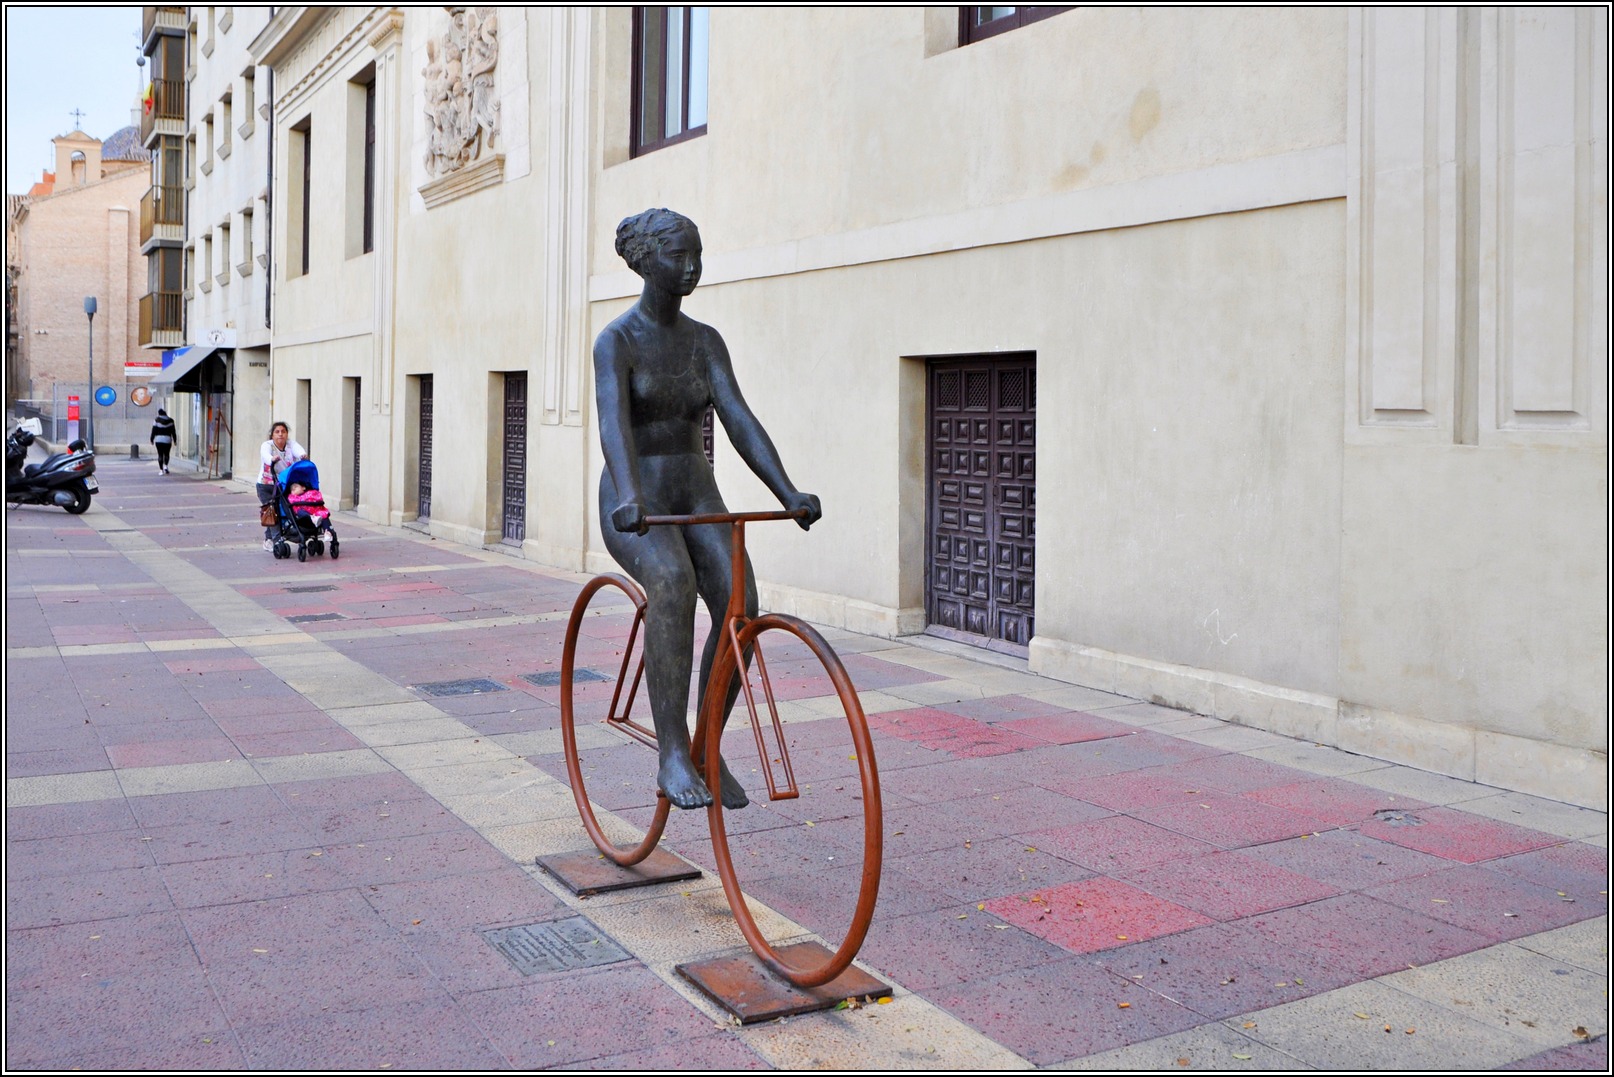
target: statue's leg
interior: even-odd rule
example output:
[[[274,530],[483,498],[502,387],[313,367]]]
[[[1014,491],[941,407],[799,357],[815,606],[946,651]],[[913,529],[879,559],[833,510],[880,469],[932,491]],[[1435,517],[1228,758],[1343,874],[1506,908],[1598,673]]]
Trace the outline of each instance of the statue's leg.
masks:
[[[731,591],[732,567],[732,541],[730,528],[725,525],[701,525],[683,528],[701,596],[710,614],[712,625],[703,650],[697,699],[703,703],[719,647],[728,645],[725,633],[721,631]],[[747,805],[750,801],[742,786],[723,761],[721,797],[725,808],[736,809]],[[753,572],[747,555],[745,570],[745,613],[748,618],[757,615],[758,603]],[[741,686],[737,676],[728,684],[722,718],[725,726]],[[748,666],[751,656],[747,652],[743,657]]]
[[[687,809],[707,807],[713,798],[691,756],[691,741],[687,710],[693,651],[694,609],[697,591],[694,571],[677,528],[654,528],[644,535],[617,533],[606,520],[603,529],[606,545],[619,564],[643,587],[646,595],[644,630],[645,671],[659,754],[658,785],[676,808]]]

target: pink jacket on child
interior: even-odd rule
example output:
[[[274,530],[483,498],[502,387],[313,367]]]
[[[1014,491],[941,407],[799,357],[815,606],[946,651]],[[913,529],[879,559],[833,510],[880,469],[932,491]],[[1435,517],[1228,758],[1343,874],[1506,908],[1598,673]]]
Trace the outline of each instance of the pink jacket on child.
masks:
[[[288,494],[288,501],[294,514],[301,510],[309,512],[311,518],[316,521],[328,519],[329,513],[318,490],[308,490],[298,494]]]

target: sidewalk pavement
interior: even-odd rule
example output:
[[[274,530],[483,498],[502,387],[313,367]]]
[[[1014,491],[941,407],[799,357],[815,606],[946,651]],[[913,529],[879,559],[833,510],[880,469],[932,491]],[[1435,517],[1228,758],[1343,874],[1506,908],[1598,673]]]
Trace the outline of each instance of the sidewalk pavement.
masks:
[[[587,848],[564,774],[554,682],[569,608],[584,578],[337,514],[343,556],[277,561],[263,551],[249,487],[156,473],[154,463],[103,459],[95,506],[82,518],[33,506],[7,512],[7,1063],[8,1068],[313,1069],[677,1068],[1608,1069],[1607,815],[1427,773],[1029,674],[1006,659],[946,645],[830,632],[870,713],[885,805],[885,866],[879,909],[859,962],[896,986],[893,1002],[737,1028],[672,970],[675,963],[743,947],[715,877],[578,901],[532,865],[535,855]],[[736,853],[760,924],[774,941],[842,923],[861,846],[857,820],[783,801],[730,814]],[[804,781],[850,797],[824,678],[788,656],[773,672]],[[637,835],[649,816],[653,753],[589,722],[582,740],[591,793],[613,833]],[[522,975],[487,929],[576,919],[587,967]],[[628,624],[620,605],[588,621],[587,659],[607,670]],[[663,843],[710,869],[704,813],[675,813]],[[472,694],[434,695],[422,685],[493,680]],[[757,766],[726,748],[755,799]]]

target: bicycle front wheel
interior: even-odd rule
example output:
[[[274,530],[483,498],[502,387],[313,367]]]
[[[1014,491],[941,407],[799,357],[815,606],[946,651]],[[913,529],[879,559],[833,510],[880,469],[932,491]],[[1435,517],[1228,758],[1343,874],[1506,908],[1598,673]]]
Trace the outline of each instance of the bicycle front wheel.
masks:
[[[808,988],[824,985],[846,971],[865,939],[878,897],[882,855],[882,808],[872,739],[854,686],[835,652],[815,629],[795,617],[768,614],[748,622],[722,649],[711,681],[739,694],[724,735],[704,738],[704,765],[709,788],[719,789],[722,756],[756,802],[767,798],[776,825],[756,829],[756,815],[728,823],[719,800],[709,811],[714,859],[740,930],[761,961],[792,984]],[[804,959],[800,951],[784,955],[765,938],[746,902],[743,888],[820,935],[833,953],[826,959]],[[734,654],[736,642],[745,662]]]
[[[642,841],[619,846],[611,841],[597,817],[584,780],[593,767],[587,766],[579,750],[578,723],[582,717],[575,685],[580,645],[585,619],[589,616],[591,603],[601,591],[611,587],[624,593],[634,606],[632,624],[619,646],[610,652],[613,659],[618,659],[614,686],[610,692],[597,692],[600,714],[590,716],[608,721],[613,716],[626,716],[639,687],[642,655],[636,663],[634,642],[642,625],[645,605],[644,593],[632,580],[613,574],[603,574],[589,581],[576,601],[568,624],[563,652],[559,705],[564,757],[571,789],[583,826],[596,847],[606,858],[623,867],[634,865],[648,857],[660,840],[670,812],[670,802],[663,796],[656,796],[654,812]]]

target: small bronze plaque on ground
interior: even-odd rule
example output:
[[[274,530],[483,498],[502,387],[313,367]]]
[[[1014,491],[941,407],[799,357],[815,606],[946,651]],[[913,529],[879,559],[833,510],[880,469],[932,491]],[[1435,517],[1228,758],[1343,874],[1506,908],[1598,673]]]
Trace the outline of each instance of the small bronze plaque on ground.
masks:
[[[622,867],[607,859],[594,849],[572,853],[554,854],[537,858],[536,864],[580,897],[613,891],[701,878],[701,871],[659,847],[637,865]]]
[[[464,679],[415,685],[415,689],[434,696],[443,697],[496,692],[508,690],[505,686],[490,679]]]
[[[322,585],[290,586],[283,589],[288,593],[306,593],[327,592],[337,590],[336,585],[324,584]]]
[[[797,988],[763,966],[756,956],[748,950],[733,955],[675,966],[677,971],[744,1025],[835,1008],[847,1000],[872,1001],[892,995],[892,988],[854,965],[830,983],[813,989]],[[821,943],[807,942],[778,948],[781,959],[809,967],[822,964],[832,955]]]
[[[615,963],[629,959],[630,955],[586,918],[579,916],[563,920],[481,931],[483,938],[510,961],[523,976],[567,971]]]
[[[286,619],[291,623],[304,623],[345,619],[345,614],[331,613],[300,615],[291,616]]]

